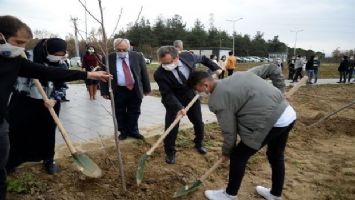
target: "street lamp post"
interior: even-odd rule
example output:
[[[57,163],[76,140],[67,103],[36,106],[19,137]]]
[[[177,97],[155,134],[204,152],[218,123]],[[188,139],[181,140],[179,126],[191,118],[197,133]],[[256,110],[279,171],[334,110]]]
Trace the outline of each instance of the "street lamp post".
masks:
[[[235,23],[238,21],[243,19],[244,18],[240,18],[236,19],[229,19],[225,21],[232,22],[233,24],[233,36],[232,34],[233,40],[233,55],[235,52],[234,51],[235,37],[234,39],[235,27]]]
[[[302,32],[304,30],[301,29],[299,30],[291,30],[291,32],[295,32],[295,37],[294,50],[294,56],[296,56],[296,48],[297,38],[298,32]]]

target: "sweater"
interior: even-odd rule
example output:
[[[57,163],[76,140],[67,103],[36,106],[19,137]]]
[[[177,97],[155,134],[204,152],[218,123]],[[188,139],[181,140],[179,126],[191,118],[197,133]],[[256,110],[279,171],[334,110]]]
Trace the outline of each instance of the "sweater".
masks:
[[[289,104],[283,97],[282,93],[276,88],[269,84],[266,84],[265,81],[256,75],[250,72],[238,72],[233,75],[225,79],[218,81],[213,91],[210,96],[208,104],[210,110],[216,114],[224,139],[222,150],[223,154],[229,155],[237,140],[237,134],[239,134],[243,143],[253,149],[257,150],[262,147],[262,143],[268,134]]]

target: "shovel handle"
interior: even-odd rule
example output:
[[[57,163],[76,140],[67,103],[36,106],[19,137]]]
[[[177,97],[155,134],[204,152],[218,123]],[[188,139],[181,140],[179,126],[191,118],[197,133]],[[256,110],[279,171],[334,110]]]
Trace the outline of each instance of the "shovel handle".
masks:
[[[216,170],[223,161],[223,159],[221,158],[215,163],[214,164],[210,169],[209,168],[207,172],[205,172],[205,174],[201,176],[199,180],[202,182],[213,172]]]
[[[286,94],[287,97],[291,97],[304,83],[308,80],[308,76],[304,76],[296,85],[293,85],[295,86],[291,88]]]
[[[54,110],[53,108],[48,108],[49,111],[52,117],[61,133],[65,142],[67,145],[71,153],[72,154],[76,153],[76,150],[71,141],[68,135],[68,134],[62,124],[58,116]],[[34,79],[34,83],[36,86],[38,90],[42,96],[43,100],[48,100],[48,98],[41,84],[38,79]]]
[[[180,115],[176,117],[176,118],[173,122],[165,131],[160,137],[157,141],[146,154],[150,156],[159,145],[163,140],[170,132],[183,117],[183,115]],[[197,100],[199,97],[199,95],[197,93],[195,96],[184,109],[187,112]]]

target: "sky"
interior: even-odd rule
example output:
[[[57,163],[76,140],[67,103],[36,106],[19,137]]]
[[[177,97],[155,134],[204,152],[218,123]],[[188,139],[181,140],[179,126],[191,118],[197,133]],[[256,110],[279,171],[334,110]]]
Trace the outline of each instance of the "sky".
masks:
[[[295,1],[283,0],[182,0],[175,1],[159,0],[102,0],[104,9],[105,24],[108,33],[112,33],[121,9],[123,9],[122,15],[118,25],[118,29],[126,29],[128,24],[135,21],[142,5],[144,7],[140,16],[148,19],[153,25],[159,15],[168,19],[176,14],[181,15],[188,28],[192,27],[197,18],[208,28],[211,20],[211,13],[213,13],[214,26],[231,34],[233,30],[233,24],[227,19],[243,19],[235,23],[235,32],[254,36],[258,30],[264,33],[264,39],[271,39],[276,35],[289,46],[293,48],[295,41],[295,33],[290,30],[304,30],[298,33],[297,42],[297,47],[323,52],[328,55],[337,48],[344,50],[355,49],[355,13],[354,8],[355,0],[299,0]],[[32,30],[45,30],[63,37],[75,33],[71,17],[78,17],[78,29],[85,31],[85,13],[83,8],[77,0],[0,0],[0,15],[12,15],[19,18],[30,26]],[[99,16],[99,12],[97,0],[86,0],[88,8],[95,16]],[[98,24],[88,15],[88,30],[98,28]]]

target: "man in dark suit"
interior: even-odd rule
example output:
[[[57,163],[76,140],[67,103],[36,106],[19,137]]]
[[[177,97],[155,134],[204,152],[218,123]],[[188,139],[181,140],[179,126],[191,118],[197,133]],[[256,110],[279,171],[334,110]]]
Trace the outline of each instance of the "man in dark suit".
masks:
[[[187,115],[194,127],[195,135],[194,143],[197,150],[200,154],[206,154],[207,150],[203,147],[204,129],[204,124],[202,120],[201,106],[199,99],[186,114],[183,108],[191,101],[195,95],[195,91],[187,86],[186,81],[191,73],[196,69],[195,64],[200,63],[208,67],[213,71],[218,70],[218,74],[222,71],[219,66],[205,56],[200,56],[192,54],[188,52],[183,52],[179,54],[177,49],[172,46],[163,46],[158,49],[157,53],[161,64],[155,72],[154,77],[159,87],[162,98],[162,102],[166,109],[165,124],[165,128],[166,130],[178,115]],[[164,141],[164,147],[166,155],[166,162],[169,164],[175,164],[175,155],[176,151],[175,142],[177,136],[179,124],[174,127],[174,128],[167,136]]]
[[[140,110],[143,96],[149,94],[151,90],[149,78],[144,58],[141,53],[133,51],[129,51],[130,44],[128,39],[118,38],[114,40],[114,47],[116,52],[109,55],[109,68],[114,77],[112,81],[112,88],[115,100],[115,107],[118,126],[121,133],[119,137],[120,140],[124,140],[129,136],[138,139],[145,139],[139,132],[138,125],[138,119],[141,111]],[[105,99],[109,99],[108,84],[101,84],[101,94]]]

